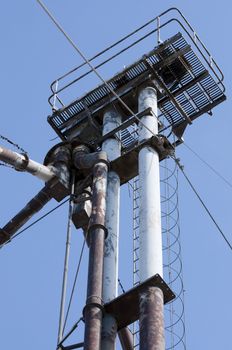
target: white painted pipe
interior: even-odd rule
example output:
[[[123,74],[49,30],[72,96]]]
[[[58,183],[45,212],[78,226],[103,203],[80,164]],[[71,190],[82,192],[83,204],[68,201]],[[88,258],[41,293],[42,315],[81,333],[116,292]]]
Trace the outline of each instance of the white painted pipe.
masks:
[[[25,157],[25,155],[14,152],[1,146],[0,147],[0,160],[5,162],[6,163],[11,165],[17,170],[19,170],[27,172],[46,182],[48,181],[55,176],[55,175],[50,168],[32,160]]]
[[[140,209],[139,213],[140,217],[140,235],[139,239],[140,249],[139,270],[140,280],[141,282],[158,273],[163,278],[162,245],[161,215],[160,198],[160,184],[159,161],[159,155],[152,147],[143,147],[139,153],[139,171],[140,193]],[[155,89],[151,87],[146,87],[140,90],[138,101],[138,106],[139,112],[151,107],[154,114],[153,116],[145,116],[140,120],[144,125],[140,124],[139,137],[140,141],[147,139],[158,133],[157,106],[157,93]]]
[[[120,179],[116,172],[110,171],[108,174],[106,212],[106,227],[108,231],[108,235],[105,241],[104,259],[103,282],[103,302],[105,303],[114,299],[118,293],[118,251],[119,229],[119,211],[120,189]],[[116,320],[110,315],[105,315],[103,320],[102,339],[101,350],[115,350],[115,339],[117,332]],[[103,128],[103,135],[104,135],[117,127],[121,124],[121,116],[115,109],[110,109],[104,113]],[[103,142],[102,149],[107,153],[109,161],[111,161],[119,157],[121,153],[121,148],[120,141],[115,138],[109,138]]]

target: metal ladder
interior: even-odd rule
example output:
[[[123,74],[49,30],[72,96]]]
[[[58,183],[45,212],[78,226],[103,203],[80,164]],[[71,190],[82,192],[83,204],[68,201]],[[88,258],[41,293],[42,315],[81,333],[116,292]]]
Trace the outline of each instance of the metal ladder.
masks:
[[[138,176],[134,178],[130,184],[131,187],[133,192],[133,286],[137,286],[140,282],[139,277],[139,215],[140,197],[139,178]],[[139,323],[138,321],[133,324],[133,329],[132,331],[133,335],[134,349],[138,349],[139,347]]]

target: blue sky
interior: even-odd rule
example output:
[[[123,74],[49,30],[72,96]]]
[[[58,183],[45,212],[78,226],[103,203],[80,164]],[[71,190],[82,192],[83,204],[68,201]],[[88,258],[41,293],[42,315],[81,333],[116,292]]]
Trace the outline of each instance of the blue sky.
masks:
[[[136,2],[131,0],[111,2],[104,0],[79,2],[72,0],[64,2],[47,0],[46,4],[85,54],[89,57],[130,31],[170,7],[175,6],[182,10],[213,55],[224,73],[228,100],[214,110],[213,117],[206,115],[200,118],[186,131],[185,138],[187,143],[231,182],[231,97],[231,61],[230,56],[231,6],[228,1],[213,2],[205,1],[163,1],[158,2],[147,0]],[[1,37],[1,134],[10,138],[27,150],[31,158],[42,162],[47,152],[56,142],[51,140],[56,136],[46,120],[51,111],[47,102],[50,83],[57,77],[81,62],[80,58],[41,10],[36,1],[23,1],[10,0],[1,5],[0,21]],[[67,206],[64,206],[0,251],[0,327],[1,331],[0,344],[3,349],[12,350],[16,347],[26,349],[55,349],[58,325],[58,314],[65,238],[67,222]],[[206,349],[229,349],[231,342],[231,313],[230,290],[232,286],[230,275],[231,253],[180,174],[180,215],[184,274],[187,342],[187,350]],[[176,150],[186,171],[228,237],[232,242],[231,225],[231,188],[214,174],[183,146]],[[44,184],[27,174],[18,173],[1,166],[1,223],[1,227],[34,196]],[[128,218],[130,204],[126,188],[121,195],[126,205],[122,211],[120,276],[126,289],[131,286],[131,262],[126,259],[131,248],[126,226],[132,224]],[[86,282],[87,250],[85,254],[74,302],[68,324],[68,328],[80,317],[84,299]],[[82,234],[73,230],[70,277],[72,282],[82,242]],[[108,77],[122,68],[115,65],[104,77]],[[85,91],[86,86],[79,86],[76,92],[77,97]],[[53,208],[57,203],[52,201],[45,209]],[[79,339],[77,334],[74,342]]]

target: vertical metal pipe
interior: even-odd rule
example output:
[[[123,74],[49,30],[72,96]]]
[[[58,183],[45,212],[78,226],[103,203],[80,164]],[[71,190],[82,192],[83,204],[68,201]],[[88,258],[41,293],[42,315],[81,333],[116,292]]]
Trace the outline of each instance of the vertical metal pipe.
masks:
[[[103,290],[103,302],[105,303],[114,299],[118,293],[118,251],[119,229],[119,211],[120,189],[120,178],[116,172],[110,171],[108,174],[107,189],[106,226],[108,231],[108,235],[105,241],[104,254]],[[105,314],[103,321],[101,350],[115,350],[115,342],[117,331],[117,327],[116,320],[110,315]],[[121,115],[114,109],[110,109],[105,112],[103,122],[103,135],[113,130],[121,124]],[[121,145],[120,140],[115,137],[113,137],[103,141],[102,148],[107,154],[109,161],[111,161],[119,157],[121,153]]]
[[[104,242],[106,233],[105,224],[106,197],[107,177],[107,164],[99,161],[94,167],[93,171],[92,206],[92,210],[88,234],[90,246],[89,253],[89,257],[88,280],[86,305],[83,311],[84,315],[85,325],[84,350],[100,350],[102,315],[102,289],[103,267]]]
[[[140,350],[165,350],[164,329],[163,306],[163,293],[161,289],[156,287],[149,287],[140,297]]]
[[[72,175],[71,194],[69,205],[68,224],[67,229],[66,246],[64,264],[63,278],[62,287],[61,297],[60,308],[59,322],[58,335],[58,344],[60,343],[63,337],[64,327],[65,306],[66,295],[67,285],[68,273],[69,257],[70,253],[71,233],[71,226],[72,218],[73,206],[73,202],[72,195],[74,194],[75,180],[75,176],[74,171]]]
[[[118,332],[118,333],[121,345],[123,350],[134,350],[133,339],[133,335],[130,330],[126,327],[122,329]]]
[[[139,170],[140,192],[140,236],[139,240],[140,244],[140,249],[139,270],[141,282],[158,273],[162,278],[163,274],[162,249],[161,215],[160,200],[160,185],[159,162],[159,155],[153,148],[145,146],[139,153]],[[140,298],[140,350],[164,350],[163,303],[159,302],[162,298],[162,291],[155,288],[149,288]],[[157,105],[157,91],[152,87],[145,87],[140,90],[138,101],[139,111],[140,112],[151,106],[154,116],[144,116],[141,120],[143,124],[140,125],[139,138],[141,140],[149,139],[152,135],[150,129],[154,134],[158,134]]]

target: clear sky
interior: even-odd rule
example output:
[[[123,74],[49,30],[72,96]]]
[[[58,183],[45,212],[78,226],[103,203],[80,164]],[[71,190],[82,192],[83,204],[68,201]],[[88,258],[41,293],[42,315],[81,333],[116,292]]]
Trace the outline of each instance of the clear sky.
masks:
[[[105,0],[77,2],[73,0],[63,1],[46,0],[46,4],[85,54],[89,57],[130,31],[170,7],[176,6],[185,14],[224,72],[228,100],[214,110],[213,117],[205,115],[191,125],[185,135],[185,142],[232,183],[231,166],[231,69],[231,5],[229,1],[153,1],[149,0],[137,1],[130,0],[109,2]],[[0,19],[1,41],[1,123],[0,134],[12,139],[26,150],[32,159],[42,162],[47,152],[58,140],[50,141],[56,136],[46,120],[51,111],[47,102],[50,92],[49,85],[55,78],[83,61],[57,30],[35,1],[25,1],[7,0],[1,6]],[[58,318],[67,218],[67,206],[64,206],[0,250],[0,347],[7,350],[20,349],[55,349],[58,325]],[[231,252],[202,208],[184,179],[180,175],[180,215],[184,272],[187,342],[187,350],[220,349],[230,349],[232,316],[230,296],[232,284],[230,274]],[[231,242],[231,213],[232,195],[231,188],[204,165],[183,145],[176,151],[187,173]],[[31,199],[43,185],[40,181],[27,174],[19,173],[4,167],[0,167],[1,177],[0,189],[1,193],[1,227]],[[126,187],[122,195],[124,205],[122,215],[120,277],[126,290],[131,287],[131,262],[126,258],[131,248],[127,225],[131,224],[125,204],[130,208]],[[79,277],[75,299],[68,323],[68,330],[81,315],[86,285],[87,249]],[[70,277],[72,282],[82,243],[82,234],[73,230],[73,241],[71,250]],[[116,65],[104,74],[106,78],[122,69]],[[86,86],[77,86],[76,97],[86,91]],[[57,203],[52,201],[41,214]],[[80,339],[77,333],[74,343]],[[153,49],[147,46],[146,52]]]

